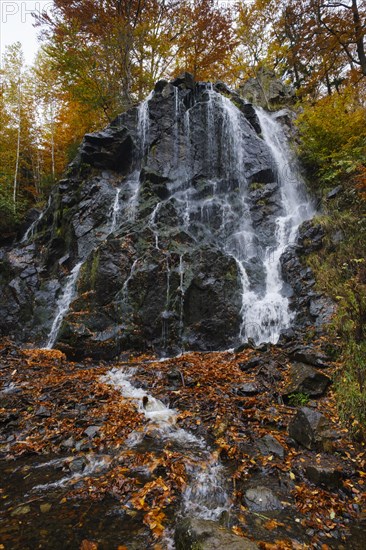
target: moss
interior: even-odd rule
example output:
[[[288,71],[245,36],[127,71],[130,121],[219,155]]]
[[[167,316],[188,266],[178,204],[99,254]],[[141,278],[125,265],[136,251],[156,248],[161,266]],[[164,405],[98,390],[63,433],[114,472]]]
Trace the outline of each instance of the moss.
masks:
[[[252,182],[250,185],[250,190],[257,190],[263,188],[265,184],[264,183],[256,182]]]
[[[90,272],[90,288],[95,289],[96,282],[97,278],[100,260],[100,253],[98,249],[94,255],[91,263]]]

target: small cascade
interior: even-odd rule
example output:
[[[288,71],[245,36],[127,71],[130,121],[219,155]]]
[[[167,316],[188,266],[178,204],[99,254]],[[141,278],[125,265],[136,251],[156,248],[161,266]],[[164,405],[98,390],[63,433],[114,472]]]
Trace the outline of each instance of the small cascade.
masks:
[[[154,235],[155,241],[155,248],[160,251],[159,240],[159,232],[157,227],[156,218],[159,212],[159,211],[163,204],[163,202],[158,202],[154,209],[153,210],[150,216],[149,222],[149,226],[151,229]]]
[[[133,263],[129,274],[123,285],[121,292],[120,307],[123,313],[126,313],[128,309],[129,298],[128,291],[128,286],[135,273],[136,269],[136,267],[140,259],[141,258],[137,258]]]
[[[226,487],[224,468],[218,461],[215,453],[210,450],[203,439],[199,438],[176,425],[177,417],[177,411],[166,406],[159,400],[154,398],[143,389],[134,387],[131,382],[132,371],[128,372],[114,368],[103,377],[102,381],[118,388],[122,396],[133,401],[140,413],[144,414],[147,421],[145,433],[153,432],[155,438],[167,442],[171,441],[177,448],[187,456],[186,469],[190,481],[183,493],[181,516],[193,516],[201,518],[214,520],[219,519],[222,513],[229,510],[231,506]],[[128,441],[130,445],[134,447],[140,443],[145,434],[131,434]]]
[[[82,261],[75,265],[67,279],[66,284],[62,293],[57,303],[57,308],[55,317],[47,340],[46,349],[52,349],[57,339],[58,333],[61,326],[63,320],[69,309],[70,304],[75,296],[76,290],[76,285],[81,268],[84,262]]]
[[[153,96],[154,92],[152,91],[145,100],[140,103],[138,107],[138,114],[137,127],[140,149],[140,153],[141,161],[145,154],[149,136],[149,102]]]
[[[116,230],[117,220],[120,209],[119,199],[121,191],[121,188],[117,188],[115,198],[112,209],[112,219],[110,229],[110,233],[112,233]]]
[[[145,156],[147,149],[149,134],[149,102],[153,95],[152,91],[147,98],[138,105],[137,112],[137,122],[138,154],[135,160],[136,169],[122,182],[122,186],[116,189],[115,198],[110,210],[111,220],[109,234],[114,232],[118,227],[120,223],[134,223],[136,216],[138,207],[140,190],[140,175]]]
[[[35,231],[39,223],[43,218],[47,211],[51,203],[51,197],[50,195],[46,208],[42,210],[38,216],[35,221],[34,220],[25,233],[20,242],[23,243],[27,242],[35,233]]]
[[[189,484],[183,494],[182,512],[182,516],[197,517],[208,520],[218,520],[224,512],[230,510],[229,498],[225,486],[225,471],[223,467],[217,460],[213,453],[198,461],[187,461],[187,470],[193,483]]]

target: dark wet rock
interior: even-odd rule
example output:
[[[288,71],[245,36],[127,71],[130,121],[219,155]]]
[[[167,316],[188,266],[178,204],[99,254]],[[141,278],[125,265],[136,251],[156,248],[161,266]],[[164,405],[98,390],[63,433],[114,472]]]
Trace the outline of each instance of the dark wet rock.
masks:
[[[194,90],[195,84],[194,78],[192,74],[187,72],[184,72],[172,81],[172,85],[177,87],[181,87],[185,89]]]
[[[292,360],[304,363],[320,368],[325,368],[329,366],[330,358],[323,353],[316,351],[312,348],[308,346],[297,346],[289,351],[289,355]]]
[[[85,469],[86,465],[86,461],[84,457],[78,457],[74,459],[73,459],[68,465],[69,470],[73,473],[80,473]]]
[[[245,396],[249,396],[258,394],[260,391],[258,384],[254,383],[246,383],[239,386],[238,386],[236,391],[237,395]]]
[[[322,247],[325,234],[323,227],[319,224],[316,224],[311,220],[303,223],[299,230],[298,244],[303,250],[307,254],[318,250]]]
[[[331,490],[337,488],[341,485],[343,474],[342,470],[338,468],[315,463],[312,463],[305,466],[305,474],[308,479],[313,483],[327,488]]]
[[[334,312],[335,306],[331,299],[323,294],[314,291],[315,279],[312,270],[304,265],[303,256],[309,254],[322,247],[324,232],[323,228],[319,225],[313,225],[313,222],[307,221],[300,227],[298,240],[296,245],[289,246],[281,257],[281,261],[282,275],[285,283],[292,289],[293,293],[289,296],[290,300],[290,308],[295,312],[295,316],[292,328],[295,330],[295,338],[297,330],[303,331],[307,327],[314,326],[319,333],[325,324],[329,323]]]
[[[266,487],[262,486],[257,486],[259,487],[251,488],[245,491],[244,498],[245,503],[251,511],[256,512],[262,512],[280,510],[283,508],[282,504],[272,490]]]
[[[232,550],[254,550],[259,547],[253,542],[245,538],[239,537],[217,523],[213,521],[199,519],[187,518],[177,525],[175,532],[175,542],[177,550],[221,550],[225,548]]]
[[[48,408],[44,406],[40,406],[36,411],[35,414],[36,416],[43,417],[43,418],[50,417],[52,414],[51,410]]]
[[[260,451],[263,455],[275,455],[282,459],[284,458],[285,452],[284,448],[274,437],[269,434],[267,434],[259,440],[257,444]]]
[[[308,365],[301,363],[295,363],[291,365],[289,373],[289,381],[283,392],[283,395],[288,396],[295,393],[300,393],[305,394],[311,397],[318,397],[324,394],[325,390],[331,382],[330,378]]]
[[[240,353],[249,349],[254,349],[255,347],[255,342],[250,338],[249,337],[248,341],[241,344],[234,349],[234,353],[236,354]]]
[[[169,384],[175,387],[182,385],[182,380],[184,380],[184,378],[182,374],[179,370],[180,369],[173,368],[166,374]]]
[[[339,436],[331,427],[327,418],[322,414],[315,410],[303,406],[297,413],[289,425],[289,434],[291,438],[301,445],[310,450],[323,450],[328,451],[332,450],[334,440],[338,438]]]
[[[260,356],[256,356],[251,358],[247,361],[245,362],[240,362],[239,365],[240,370],[244,371],[249,371],[253,369],[262,364],[263,360],[264,359]]]
[[[98,434],[100,431],[101,427],[99,426],[89,426],[88,428],[84,430],[84,433],[91,439],[98,435]]]
[[[75,447],[76,451],[89,451],[91,448],[92,443],[89,441],[85,439],[85,440],[83,439],[75,444]]]
[[[75,445],[75,441],[73,437],[70,437],[62,442],[61,445],[62,448],[69,449],[73,448]]]

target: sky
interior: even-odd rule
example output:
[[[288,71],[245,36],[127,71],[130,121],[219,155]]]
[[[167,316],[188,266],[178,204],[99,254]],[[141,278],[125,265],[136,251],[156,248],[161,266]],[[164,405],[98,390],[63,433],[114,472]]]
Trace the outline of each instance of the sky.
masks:
[[[2,57],[6,46],[18,41],[22,43],[25,60],[30,65],[34,60],[35,55],[39,46],[37,39],[37,35],[41,31],[33,27],[34,19],[31,14],[33,12],[42,12],[42,10],[50,10],[52,7],[52,0],[0,0],[0,52]]]

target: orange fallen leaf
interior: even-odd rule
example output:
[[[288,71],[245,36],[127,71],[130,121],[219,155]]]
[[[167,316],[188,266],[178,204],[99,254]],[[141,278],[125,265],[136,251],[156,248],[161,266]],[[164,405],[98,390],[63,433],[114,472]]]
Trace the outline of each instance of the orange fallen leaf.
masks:
[[[98,550],[98,544],[92,541],[91,541],[84,539],[81,544],[80,549],[81,550]]]

